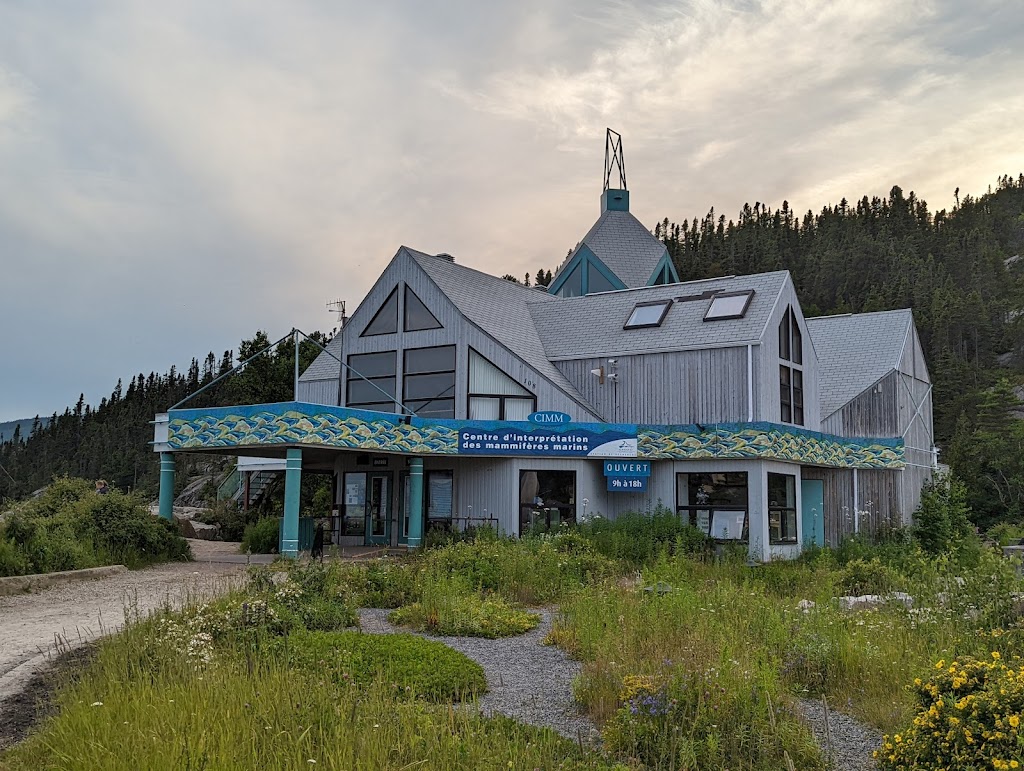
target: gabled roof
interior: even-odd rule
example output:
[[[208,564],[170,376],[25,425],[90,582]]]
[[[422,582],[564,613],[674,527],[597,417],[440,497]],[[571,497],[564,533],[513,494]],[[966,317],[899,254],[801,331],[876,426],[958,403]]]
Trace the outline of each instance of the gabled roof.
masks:
[[[600,217],[566,261],[561,265],[552,280],[553,286],[582,245],[586,245],[606,267],[610,270],[629,288],[646,286],[666,251],[665,245],[653,236],[643,224],[627,211],[607,210]]]
[[[313,362],[303,373],[299,378],[300,382],[314,381],[332,379],[336,380],[339,376],[340,364],[339,360],[341,355],[342,345],[342,335],[339,331],[325,347],[327,352],[322,351]]]
[[[788,270],[768,273],[720,278],[588,295],[583,297],[557,299],[553,304],[533,297],[529,305],[529,310],[548,357],[553,360],[577,359],[650,352],[686,350],[756,342],[760,340],[778,298],[789,277]],[[708,292],[736,292],[753,289],[754,295],[742,319],[703,321],[712,299],[691,299],[673,303],[661,326],[628,330],[622,328],[638,303],[698,295]]]
[[[806,319],[807,327],[817,353],[819,365],[819,383],[822,419],[826,418],[858,396],[887,374],[898,367],[913,324],[912,310],[907,309],[891,311],[819,317]]]
[[[535,302],[544,305],[559,305],[564,301],[545,292],[490,275],[456,263],[446,258],[423,253],[403,246],[402,248],[427,274],[464,316],[594,414],[598,412],[548,359],[539,336],[531,321],[528,303]]]

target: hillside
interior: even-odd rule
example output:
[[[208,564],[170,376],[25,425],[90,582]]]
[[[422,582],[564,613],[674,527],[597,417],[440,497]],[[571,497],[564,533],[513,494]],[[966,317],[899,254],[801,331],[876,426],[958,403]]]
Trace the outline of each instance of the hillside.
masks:
[[[965,195],[952,210],[931,211],[925,202],[895,186],[886,198],[866,197],[798,215],[785,201],[777,210],[760,203],[744,206],[735,221],[713,211],[702,217],[657,223],[653,233],[665,242],[683,280],[784,269],[791,271],[807,315],[913,308],[934,385],[935,426],[942,457],[966,482],[978,522],[1024,519],[1024,422],[1010,419],[1010,410],[1021,406],[1012,389],[1024,384],[1024,259],[1024,176],[1000,178],[995,188],[978,197]],[[0,498],[20,496],[46,483],[55,473],[105,477],[118,487],[154,488],[157,464],[149,449],[151,417],[232,367],[235,357],[229,350],[219,359],[210,353],[201,364],[194,359],[186,375],[175,370],[132,377],[126,392],[121,384],[95,408],[80,400],[25,443],[0,445],[0,461],[15,480],[0,474]],[[285,343],[271,357],[262,359],[200,397],[194,405],[264,402],[290,398],[292,387],[291,343]],[[263,332],[239,345],[239,360],[269,343]],[[315,357],[318,349],[306,342],[302,348],[303,367]]]
[[[5,422],[0,422],[0,444],[13,440],[16,428],[21,438],[27,438],[31,433],[36,418],[26,418],[18,420]],[[50,418],[40,418],[40,424],[44,427]]]

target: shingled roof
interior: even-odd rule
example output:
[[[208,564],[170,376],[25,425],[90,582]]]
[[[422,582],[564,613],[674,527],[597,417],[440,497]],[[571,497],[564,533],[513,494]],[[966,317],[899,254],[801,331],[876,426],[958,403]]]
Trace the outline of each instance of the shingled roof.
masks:
[[[559,268],[551,283],[556,283],[558,277],[583,245],[587,246],[623,283],[627,288],[644,287],[653,275],[666,251],[665,245],[653,236],[639,220],[627,211],[606,210],[580,242],[569,257]]]
[[[325,346],[326,352],[322,351],[313,362],[303,373],[299,378],[300,382],[327,380],[334,380],[339,379],[340,361],[342,346],[342,336],[340,332]]]
[[[446,258],[423,253],[403,246],[403,250],[409,254],[464,316],[586,408],[598,415],[596,410],[549,360],[537,331],[531,320],[528,303],[535,302],[544,305],[561,305],[562,300],[546,293],[456,263]]]
[[[807,327],[818,355],[822,419],[826,418],[858,396],[887,374],[898,367],[913,324],[912,310],[907,309],[891,311],[819,317],[806,319]]]
[[[788,270],[760,274],[720,278],[587,295],[583,297],[563,298],[554,303],[537,301],[543,298],[532,298],[528,309],[550,360],[591,358],[652,352],[697,349],[759,341],[778,297],[789,278]],[[685,299],[708,292],[732,292],[752,289],[755,293],[743,318],[703,321],[712,299]],[[628,329],[622,328],[638,303],[677,298],[659,327]]]

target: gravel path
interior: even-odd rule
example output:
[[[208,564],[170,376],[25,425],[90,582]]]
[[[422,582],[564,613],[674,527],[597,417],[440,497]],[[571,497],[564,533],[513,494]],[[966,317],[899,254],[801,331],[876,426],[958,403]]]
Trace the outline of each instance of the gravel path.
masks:
[[[472,637],[442,637],[422,635],[442,642],[479,663],[485,670],[489,691],[477,703],[484,714],[500,713],[529,724],[551,728],[566,737],[590,743],[596,742],[599,735],[593,723],[579,711],[572,692],[572,682],[580,670],[580,664],[572,660],[559,648],[541,644],[551,628],[552,612],[547,610],[538,610],[542,620],[538,627],[522,635],[492,640]],[[409,631],[389,624],[387,617],[390,611],[379,609],[361,609],[359,613],[363,631],[370,633],[389,633]]]
[[[178,605],[188,597],[205,596],[225,590],[244,573],[245,565],[215,562],[219,551],[228,549],[230,545],[220,544],[216,547],[204,544],[195,548],[196,561],[189,563],[170,563],[105,578],[65,584],[35,593],[0,597],[0,703],[19,692],[39,670],[47,666],[54,653],[81,645],[104,635],[115,632],[123,625],[126,611],[143,615],[168,603]]]
[[[826,736],[825,709],[820,699],[798,699],[797,704],[819,745],[827,753],[827,747],[831,746],[831,759],[833,768],[843,771],[871,771],[877,767],[872,755],[873,751],[881,745],[882,734],[873,728],[865,725],[847,715],[829,708],[828,713],[828,734],[830,741]]]

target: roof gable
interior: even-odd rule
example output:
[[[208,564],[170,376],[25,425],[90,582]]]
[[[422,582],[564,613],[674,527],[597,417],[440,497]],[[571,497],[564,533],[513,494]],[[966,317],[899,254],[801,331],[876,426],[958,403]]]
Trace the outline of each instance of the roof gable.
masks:
[[[826,418],[851,401],[891,371],[898,368],[913,322],[912,310],[907,309],[873,313],[847,314],[806,319],[806,325],[817,355],[819,364],[819,383],[822,420]]]
[[[599,261],[619,279],[626,288],[644,287],[655,273],[667,251],[665,245],[651,234],[646,227],[629,212],[610,209],[604,212],[569,257],[559,268],[551,283],[552,290],[557,290],[559,279],[572,267],[580,249],[585,246],[597,257]]]
[[[547,358],[544,347],[533,324],[528,307],[529,302],[557,305],[564,301],[535,288],[531,288],[457,264],[446,258],[426,254],[406,247],[402,247],[465,317],[593,414],[599,414],[557,368]]]

